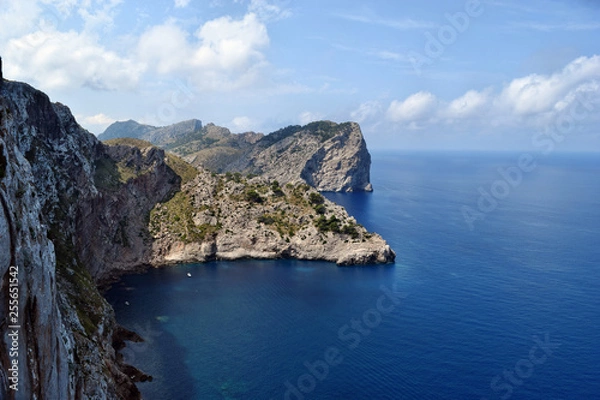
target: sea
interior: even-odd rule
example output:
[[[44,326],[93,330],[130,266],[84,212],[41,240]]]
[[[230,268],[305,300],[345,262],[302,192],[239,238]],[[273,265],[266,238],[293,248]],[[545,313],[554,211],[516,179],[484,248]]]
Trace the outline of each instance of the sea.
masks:
[[[129,344],[122,352],[124,360],[153,376],[153,381],[138,384],[145,400],[180,399],[374,399],[547,400],[600,399],[600,154],[586,153],[374,152],[371,173],[373,193],[326,193],[328,198],[342,205],[365,227],[382,235],[397,253],[395,265],[339,267],[332,263],[285,260],[250,260],[181,265],[125,277],[106,293],[120,324],[139,333],[146,341]]]

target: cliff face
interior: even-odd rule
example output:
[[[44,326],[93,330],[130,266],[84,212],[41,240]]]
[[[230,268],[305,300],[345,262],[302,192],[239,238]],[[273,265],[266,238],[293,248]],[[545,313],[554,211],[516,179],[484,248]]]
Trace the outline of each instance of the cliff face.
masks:
[[[8,307],[7,286],[10,265],[19,267],[19,314],[20,320],[19,391],[8,390],[6,376],[1,376],[0,391],[4,398],[46,398],[50,394],[62,399],[97,398],[139,398],[139,392],[130,377],[122,372],[128,368],[121,364],[113,347],[117,330],[112,309],[99,293],[86,265],[94,266],[87,254],[95,240],[97,231],[90,227],[91,221],[86,220],[95,202],[103,197],[94,184],[95,160],[104,157],[103,145],[77,125],[67,107],[51,103],[47,96],[25,84],[5,81],[0,89],[0,145],[2,152],[0,159],[0,191],[2,203],[0,240],[3,257],[0,267],[3,288],[0,313],[3,321]],[[2,351],[2,370],[7,372],[10,360]],[[109,248],[113,244],[108,242],[102,247]]]
[[[11,347],[9,336],[4,335],[0,357],[0,399],[48,398],[48,394],[61,399],[137,399],[140,395],[134,382],[147,377],[122,361],[116,349],[135,336],[116,325],[113,311],[98,290],[98,286],[111,282],[122,274],[174,262],[251,257],[270,258],[286,257],[329,260],[344,265],[394,261],[395,254],[380,236],[368,233],[340,207],[329,202],[305,184],[284,181],[298,176],[281,174],[282,183],[263,177],[248,179],[239,174],[219,175],[195,169],[181,159],[145,142],[133,140],[112,141],[105,145],[79,126],[66,106],[51,102],[46,95],[23,83],[0,81],[0,286],[0,321],[5,321],[11,300],[8,288],[13,267],[18,267],[19,313],[19,392],[10,390],[9,369],[13,358],[3,350]],[[343,154],[345,143],[360,140],[351,124],[347,134],[318,139],[326,150],[312,162],[319,167],[335,169],[337,164],[327,154]],[[317,186],[326,178],[309,171],[303,175]],[[325,184],[343,187],[351,182],[343,174],[341,180],[331,180]],[[240,137],[246,143],[259,143],[263,137],[251,134]],[[218,127],[210,126],[207,131],[213,141],[223,133]],[[266,157],[255,159],[265,171],[270,166]],[[350,161],[344,168],[355,168]],[[272,147],[264,141],[264,150]],[[9,329],[5,323],[0,330]]]
[[[193,120],[166,127],[158,128],[138,124],[132,121],[114,123],[99,138],[103,140],[119,135],[126,137],[140,137],[177,154],[196,166],[220,173],[233,172],[259,174],[269,179],[304,182],[321,191],[371,191],[370,176],[370,167],[371,159],[359,125],[351,122],[339,124],[329,121],[320,121],[311,123],[305,126],[290,126],[265,136],[257,133],[232,134],[228,129],[209,124],[203,127],[199,124],[193,125]]]
[[[259,172],[270,178],[285,181],[303,181],[320,191],[334,191],[338,192],[359,191],[371,191],[372,187],[370,183],[370,170],[371,158],[358,124],[354,123],[335,124],[327,121],[322,121],[305,126],[286,138],[264,147],[258,141],[258,151],[254,151],[250,157],[247,169],[252,171]]]
[[[103,153],[94,160],[94,173],[93,180],[99,189],[98,194],[80,204],[78,211],[77,241],[75,245],[79,252],[81,259],[96,282],[110,281],[126,272],[142,268],[150,257],[151,247],[151,239],[148,230],[148,214],[155,204],[179,190],[181,179],[167,164],[164,151],[154,147],[139,148],[125,145],[107,146],[101,145]]]
[[[43,217],[41,204],[32,189],[34,182],[31,168],[19,150],[13,133],[16,129],[5,101],[0,97],[0,276],[2,288],[0,292],[0,314],[2,322],[2,350],[0,354],[0,399],[16,398],[27,399],[35,397],[42,398],[44,393],[55,393],[62,398],[74,398],[69,389],[74,380],[69,373],[69,364],[73,364],[73,357],[67,352],[72,349],[73,338],[64,327],[56,285],[54,244],[47,238],[48,227],[39,223]],[[11,266],[18,266],[18,298],[19,302],[17,322],[22,328],[18,330],[18,378],[19,392],[11,392],[8,387],[16,382],[7,380],[13,374],[8,372],[12,362],[7,349],[14,347],[7,333],[15,331],[8,328],[9,292],[8,286],[11,275]]]

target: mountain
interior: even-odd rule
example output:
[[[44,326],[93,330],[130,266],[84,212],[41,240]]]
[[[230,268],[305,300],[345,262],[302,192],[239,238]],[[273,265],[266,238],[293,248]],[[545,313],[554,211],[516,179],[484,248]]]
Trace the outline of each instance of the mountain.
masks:
[[[156,127],[151,126],[147,125],[143,125],[133,120],[126,121],[119,121],[112,124],[98,137],[102,140],[107,140],[125,137],[144,139],[146,139],[145,134],[152,131],[156,130]]]
[[[174,142],[178,139],[187,134],[192,134],[202,129],[202,121],[193,119],[164,127],[156,127],[140,124],[132,120],[121,122],[116,122],[110,125],[98,138],[103,141],[112,139],[123,138],[127,137],[140,139],[146,141],[162,146],[170,144]]]
[[[0,353],[0,399],[56,398],[61,399],[140,399],[140,393],[134,383],[153,379],[125,362],[119,352],[127,342],[143,340],[136,333],[125,330],[116,323],[113,311],[98,289],[116,281],[123,274],[191,260],[235,259],[244,257],[318,259],[334,261],[341,265],[392,262],[396,255],[379,235],[366,232],[343,208],[324,199],[317,191],[302,183],[280,183],[264,177],[246,177],[238,173],[220,174],[197,169],[175,155],[139,139],[118,139],[103,143],[78,125],[67,106],[51,102],[45,94],[26,84],[0,79],[0,275],[3,289],[0,293],[0,321],[10,321],[11,351]]]
[[[302,126],[289,126],[267,135],[251,132],[240,134],[232,134],[228,129],[211,124],[190,126],[190,121],[159,128],[128,121],[113,123],[98,139],[105,140],[117,136],[143,139],[177,154],[195,166],[221,173],[228,172],[257,175],[285,182],[305,182],[321,191],[369,191],[373,189],[370,183],[370,167],[371,159],[359,125],[352,122],[339,124],[329,121],[318,121]]]

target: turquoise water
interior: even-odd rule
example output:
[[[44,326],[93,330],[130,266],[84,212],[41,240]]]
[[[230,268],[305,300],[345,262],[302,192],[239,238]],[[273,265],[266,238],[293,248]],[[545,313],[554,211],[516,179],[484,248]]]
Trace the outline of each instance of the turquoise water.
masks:
[[[185,265],[128,277],[106,294],[121,324],[138,332],[148,341],[130,345],[123,354],[127,360],[155,377],[154,382],[139,384],[146,399],[399,399],[595,399],[600,392],[600,316],[599,245],[600,221],[600,156],[555,154],[535,161],[536,168],[516,174],[519,154],[375,154],[372,170],[374,193],[328,194],[330,198],[344,205],[364,226],[381,234],[399,254],[395,266],[339,268],[329,263],[289,261],[246,261]],[[484,192],[497,194],[494,207],[479,200]]]

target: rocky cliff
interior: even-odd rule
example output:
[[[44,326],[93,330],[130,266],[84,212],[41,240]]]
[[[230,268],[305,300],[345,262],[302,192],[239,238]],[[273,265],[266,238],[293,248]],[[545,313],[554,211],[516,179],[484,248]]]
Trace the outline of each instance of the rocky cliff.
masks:
[[[66,106],[51,102],[46,95],[25,84],[1,80],[0,85],[0,274],[2,289],[0,296],[0,332],[8,332],[7,313],[12,300],[9,289],[16,266],[18,278],[12,285],[18,288],[18,339],[19,391],[10,390],[10,368],[13,357],[3,350],[11,348],[11,339],[4,334],[0,359],[0,398],[113,399],[137,399],[140,395],[134,382],[150,378],[122,362],[117,350],[123,346],[123,340],[141,339],[117,326],[111,308],[98,290],[98,286],[114,281],[122,274],[164,264],[184,261],[251,257],[270,258],[287,257],[330,260],[342,265],[389,262],[396,256],[380,236],[368,233],[340,207],[327,201],[314,190],[299,182],[278,182],[267,177],[244,176],[239,173],[218,174],[196,169],[181,159],[141,140],[115,140],[104,144],[79,126]],[[344,151],[333,140],[328,146],[337,151]],[[327,164],[328,158],[319,156],[313,162]],[[249,135],[244,140],[251,141],[258,138]]]
[[[139,392],[131,379],[132,369],[121,362],[113,347],[120,340],[112,309],[99,293],[83,257],[87,245],[94,242],[96,235],[80,236],[85,230],[85,209],[92,210],[90,204],[100,194],[94,183],[94,161],[103,155],[103,145],[77,125],[69,110],[64,105],[51,103],[47,96],[25,84],[3,81],[0,88],[0,195],[2,206],[0,214],[0,276],[2,283],[0,310],[3,337],[0,376],[0,398],[35,399],[52,398],[69,399],[95,398],[100,399],[139,398]],[[4,323],[10,300],[7,287],[14,269],[18,270],[18,351],[14,359],[4,351],[12,346],[5,334],[9,329]],[[18,360],[18,392],[11,389],[7,370]]]
[[[117,122],[110,126],[99,138],[105,140],[118,136],[144,139],[175,153],[196,166],[216,172],[239,172],[245,174],[257,174],[269,179],[304,182],[321,191],[369,191],[373,189],[370,183],[370,155],[358,124],[350,122],[339,124],[329,121],[317,121],[304,126],[290,126],[267,135],[251,132],[240,134],[232,134],[228,129],[209,124],[201,126],[200,121],[192,120],[165,127],[157,128],[139,124],[133,121]]]
[[[309,260],[328,260],[343,265],[386,263],[394,260],[395,254],[380,236],[369,232],[348,215],[344,208],[327,200],[314,189],[303,183],[289,183],[282,185],[276,180],[268,180],[263,177],[246,178],[239,174],[218,175],[204,171],[183,187],[182,191],[167,202],[158,204],[150,214],[150,231],[154,239],[151,264],[160,264],[176,262],[201,262],[218,259],[261,258],[291,258]]]

